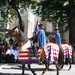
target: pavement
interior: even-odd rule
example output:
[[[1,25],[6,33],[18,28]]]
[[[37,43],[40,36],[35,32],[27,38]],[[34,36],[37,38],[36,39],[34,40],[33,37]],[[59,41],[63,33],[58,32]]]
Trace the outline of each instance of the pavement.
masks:
[[[22,65],[21,64],[11,63],[8,64],[6,63],[7,64],[3,63],[5,64],[0,63],[0,75],[21,75],[22,71]],[[72,67],[69,71],[67,70],[69,67],[69,65],[64,65],[64,67],[61,71],[60,69],[59,75],[74,75],[75,73],[75,65],[72,65]],[[31,65],[32,69],[33,67],[33,71],[34,69],[37,75],[41,75],[42,71],[43,70],[45,66],[44,65],[32,64]],[[51,65],[50,64],[49,69],[44,75],[56,75],[56,69],[55,65]],[[27,66],[27,63],[25,69],[25,74],[23,75],[33,75]]]

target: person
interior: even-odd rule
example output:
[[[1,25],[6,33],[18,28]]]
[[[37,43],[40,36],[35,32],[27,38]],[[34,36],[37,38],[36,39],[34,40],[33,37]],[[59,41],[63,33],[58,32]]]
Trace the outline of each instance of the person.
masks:
[[[19,52],[19,47],[18,44],[14,50],[14,55],[15,57],[14,58],[15,62],[18,62],[18,58]]]
[[[57,26],[54,30],[54,31],[55,43],[57,43],[59,46],[61,43],[61,35],[60,35],[58,27]]]
[[[63,38],[62,40],[62,44],[66,44],[71,45],[68,40],[68,39]]]
[[[46,45],[46,35],[44,29],[44,25],[43,24],[39,24],[38,27],[39,27],[38,38],[39,50],[41,51],[40,54],[40,64],[44,62],[45,58],[44,56],[45,56],[43,53],[44,48]]]
[[[2,48],[0,43],[0,63],[2,59]]]
[[[5,55],[7,48],[6,49],[5,44],[2,44],[1,47],[2,50],[1,55],[1,62],[4,62],[5,60]]]
[[[43,24],[39,24],[38,26],[39,28],[38,37],[39,47],[44,47],[46,44],[46,35],[44,29],[44,25]]]
[[[34,35],[33,33],[33,37],[29,38],[31,42],[32,51],[31,49],[32,52],[30,53],[34,54],[32,56],[33,58],[37,58],[38,54],[37,56],[38,50],[37,39],[37,35]]]
[[[5,54],[5,62],[10,63],[14,62],[14,56],[15,58],[14,53],[13,45],[10,45],[10,46],[7,50]]]

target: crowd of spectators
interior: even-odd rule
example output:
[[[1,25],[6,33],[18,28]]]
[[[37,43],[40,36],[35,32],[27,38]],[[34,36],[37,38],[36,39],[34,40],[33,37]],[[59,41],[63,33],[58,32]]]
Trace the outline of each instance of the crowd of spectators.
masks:
[[[3,40],[0,39],[0,63],[4,63],[2,62],[7,63],[17,63],[18,62],[17,58],[18,59],[19,52],[19,48],[16,42],[11,38],[10,37],[9,42],[8,44],[7,41]]]

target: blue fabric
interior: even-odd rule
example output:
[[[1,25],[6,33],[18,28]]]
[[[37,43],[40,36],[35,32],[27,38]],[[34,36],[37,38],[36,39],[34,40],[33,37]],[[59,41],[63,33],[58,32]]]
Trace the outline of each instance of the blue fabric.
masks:
[[[44,47],[46,44],[46,38],[45,31],[42,29],[40,30],[38,35],[39,35],[38,41],[39,43],[39,47]]]
[[[57,33],[56,36],[56,42],[59,46],[61,43],[61,38],[60,33]]]

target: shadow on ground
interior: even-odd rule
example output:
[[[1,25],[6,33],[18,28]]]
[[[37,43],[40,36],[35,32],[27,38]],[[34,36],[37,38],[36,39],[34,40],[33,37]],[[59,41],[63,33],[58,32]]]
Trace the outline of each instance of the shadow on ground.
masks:
[[[20,74],[14,74],[16,73],[13,74],[7,73],[3,74],[5,73],[0,73],[0,75],[22,75]],[[30,74],[26,74],[24,75],[28,75]]]
[[[22,70],[22,65],[17,64],[12,64],[14,63],[10,64],[5,64],[8,66],[12,66],[10,67],[4,67],[1,69],[6,70],[11,70],[9,69],[14,70],[12,69],[17,70]],[[17,73],[17,74],[13,72],[14,73],[2,73],[1,71],[0,75],[21,75],[21,73]],[[39,71],[43,71],[45,69],[43,68],[34,67],[34,69],[31,65],[32,68],[35,72]],[[48,71],[56,71],[56,69],[50,68],[49,67]],[[30,71],[30,70],[26,65],[25,69],[26,71]],[[30,75],[26,73],[25,73],[25,75]],[[2,64],[0,64],[0,65],[4,65]],[[16,65],[18,66],[16,67],[15,68]],[[40,64],[39,66],[41,66]],[[14,65],[14,66],[13,66],[13,65]]]

